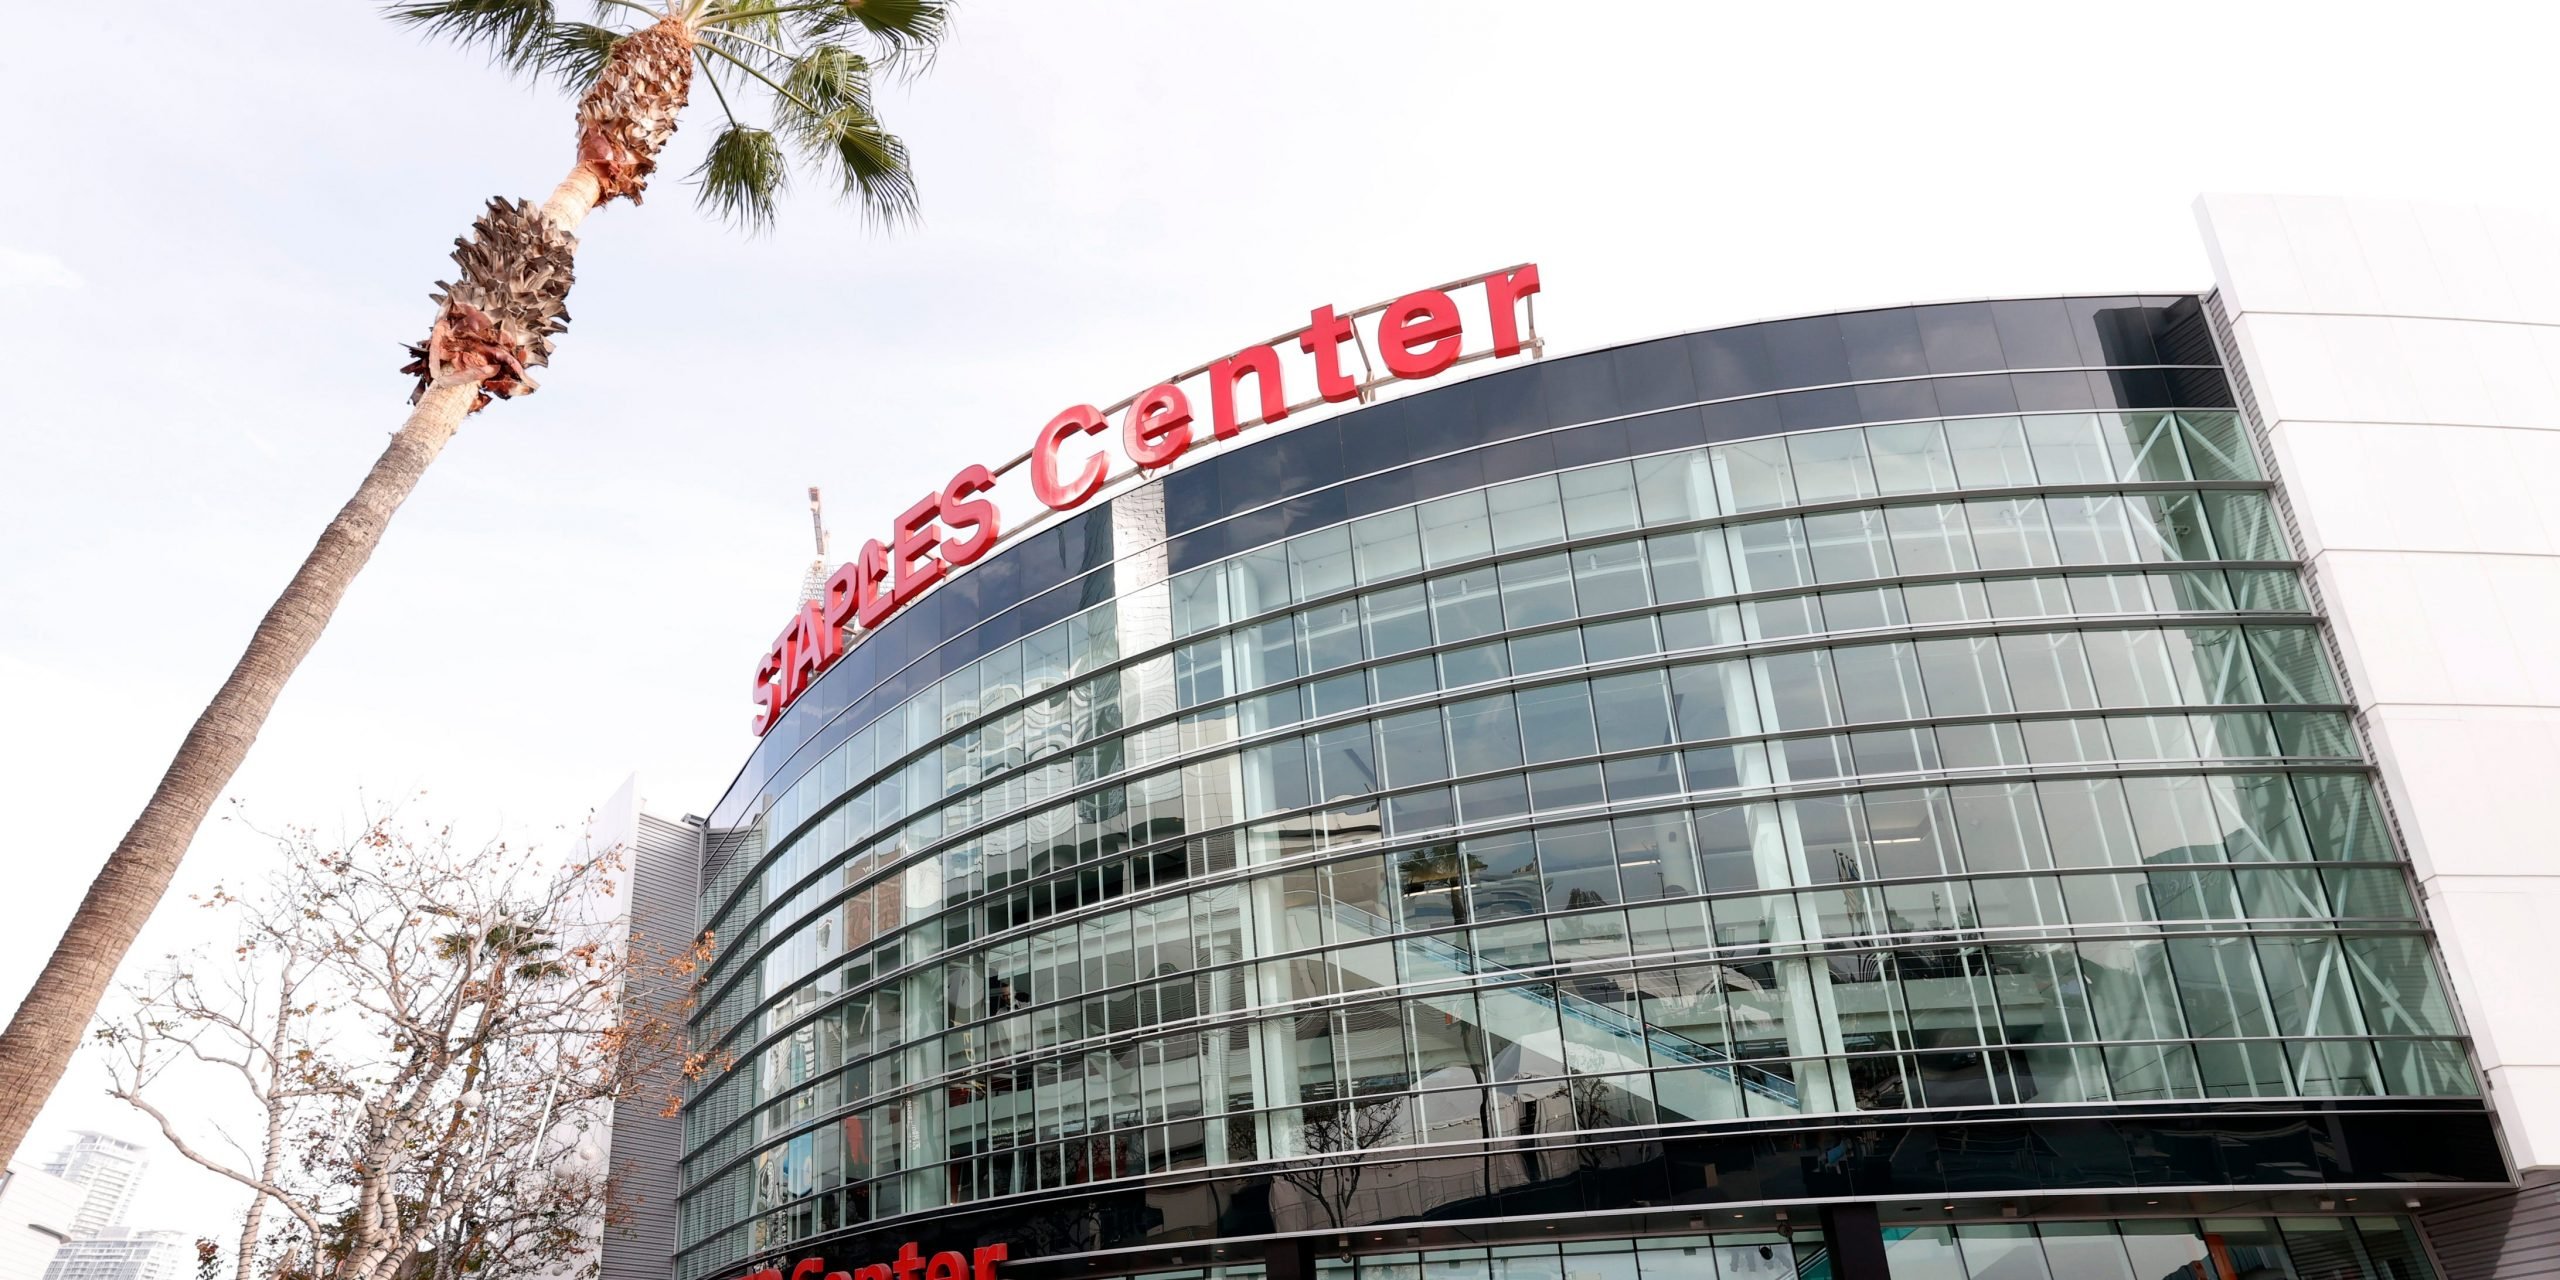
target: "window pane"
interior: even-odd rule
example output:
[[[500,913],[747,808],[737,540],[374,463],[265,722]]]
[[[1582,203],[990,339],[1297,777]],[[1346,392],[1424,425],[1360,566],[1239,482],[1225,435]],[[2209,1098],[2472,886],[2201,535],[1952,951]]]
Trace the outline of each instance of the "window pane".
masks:
[[[1788,518],[1728,526],[1728,531],[1740,591],[1774,591],[1812,584],[1811,564],[1800,521]]]
[[[1999,713],[2013,710],[1995,636],[1919,641],[1915,646],[1933,715],[1952,716]]]
[[[1960,487],[1971,489],[2035,484],[2035,474],[2019,418],[1979,418],[1950,421],[1944,424]]]
[[[1405,509],[1367,517],[1353,522],[1350,529],[1358,578],[1365,584],[1419,571],[1423,566],[1422,546],[1415,510]]]
[[[1674,667],[1670,672],[1670,687],[1676,727],[1681,740],[1690,741],[1738,736],[1757,732],[1759,722],[1753,711],[1755,696],[1748,662],[1738,660]]]
[[[2024,421],[2024,429],[2039,481],[2045,484],[2102,484],[2115,480],[2113,462],[2099,434],[2096,416],[2087,414],[2029,416]]]
[[[2119,477],[2127,481],[2171,481],[2191,478],[2178,444],[2174,414],[2133,412],[2100,415],[2101,424]]]
[[[1786,438],[1772,437],[1715,447],[1712,452],[1719,497],[1724,511],[1738,513],[1794,505],[1796,498]]]
[[[1575,614],[1571,567],[1567,555],[1554,554],[1504,562],[1498,569],[1506,628],[1515,630],[1570,620]]]
[[[1629,463],[1620,462],[1563,472],[1558,478],[1562,495],[1567,536],[1577,538],[1634,530],[1639,524],[1633,467]]]
[[[1904,574],[1930,574],[1972,571],[1980,567],[1974,553],[1972,538],[1961,503],[1890,507],[1884,513],[1893,548],[1894,560]]]
[[[2017,708],[2026,712],[2093,709],[2098,703],[2079,633],[2010,634],[1998,637],[2003,661]]]
[[[1432,579],[1428,584],[1433,621],[1438,640],[1444,644],[1462,642],[1497,633],[1504,629],[1496,569],[1485,567]]]
[[[1349,528],[1345,526],[1328,529],[1290,539],[1287,544],[1294,599],[1303,600],[1345,589],[1354,584]]]
[[[2237,413],[2209,412],[2182,412],[2177,415],[2183,447],[2195,477],[2206,480],[2239,480],[2260,478],[2254,457],[2246,440]]]
[[[1668,745],[1674,739],[1665,697],[1663,673],[1656,670],[1595,678],[1590,684],[1602,751],[1616,751]]]
[[[1644,608],[1650,603],[1646,585],[1646,569],[1641,542],[1630,540],[1577,549],[1570,554],[1579,614],[1587,616]]]
[[[1879,492],[1867,459],[1865,434],[1857,429],[1803,433],[1785,437],[1795,473],[1799,500],[1808,503],[1857,499],[1875,496]]]
[[[1521,691],[1516,694],[1522,739],[1530,764],[1593,754],[1597,747],[1587,684],[1578,680]]]
[[[1494,549],[1500,553],[1558,542],[1566,535],[1557,478],[1550,475],[1515,481],[1491,487],[1486,494],[1491,519]]]
[[[1378,722],[1383,765],[1389,787],[1402,787],[1442,780],[1450,775],[1439,709],[1427,708],[1384,718]]]
[[[1417,510],[1426,562],[1433,568],[1492,554],[1491,524],[1484,491],[1471,491],[1422,503]]]
[[[1638,459],[1634,464],[1641,515],[1647,525],[1659,525],[1719,515],[1709,450],[1697,449],[1674,454]]]
[[[1817,728],[1840,723],[1838,700],[1827,650],[1813,650],[1773,655],[1753,660],[1763,721],[1771,731]]]
[[[2316,631],[2307,627],[2248,627],[2247,639],[2260,683],[2268,701],[2306,703],[2338,701],[2337,689],[2330,678],[2326,657]]]
[[[1514,767],[1522,763],[1520,731],[1511,694],[1497,694],[1452,704],[1446,708],[1449,740],[1453,750],[1458,774],[1467,774]]]
[[[1726,555],[1723,530],[1710,528],[1656,536],[1646,539],[1655,598],[1667,604],[1733,594],[1734,586]]]
[[[1857,581],[1892,576],[1894,569],[1883,512],[1873,509],[1810,515],[1803,520],[1816,580],[1823,582]]]
[[[2251,491],[2209,491],[2202,498],[2223,559],[2280,560],[2291,558],[2273,507],[2265,494]]]
[[[1832,651],[1833,667],[1845,720],[1850,723],[1916,719],[1926,714],[1918,662],[1910,644],[1896,643],[1845,647]]]
[[[1941,423],[1929,421],[1870,427],[1864,430],[1880,494],[1938,492],[1958,487],[1955,466]]]
[[[1986,569],[2014,569],[2057,565],[2061,562],[2041,499],[1975,500],[1964,504],[1979,564]]]

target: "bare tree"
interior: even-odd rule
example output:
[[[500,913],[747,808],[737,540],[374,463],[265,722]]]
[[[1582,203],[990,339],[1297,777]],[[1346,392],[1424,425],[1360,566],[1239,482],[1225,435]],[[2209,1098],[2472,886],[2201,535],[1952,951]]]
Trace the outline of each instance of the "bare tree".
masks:
[[[708,936],[669,951],[650,939],[620,940],[611,924],[621,850],[579,853],[554,875],[503,842],[459,850],[449,829],[405,823],[382,811],[352,840],[329,846],[304,829],[277,838],[286,863],[252,894],[215,890],[201,906],[238,918],[239,940],[228,956],[177,958],[132,989],[130,1012],[101,1024],[94,1037],[111,1052],[112,1094],[151,1117],[180,1156],[237,1183],[251,1195],[233,1257],[235,1280],[428,1280],[470,1273],[483,1280],[592,1271],[596,1246],[619,1210],[599,1144],[614,1101],[646,1094],[673,1108],[684,1078],[705,1065],[684,1051],[692,978],[710,953]],[[241,1135],[166,1101],[178,1080],[212,1076],[245,1098]],[[651,1002],[641,976],[679,975],[681,1000]]]
[[[1360,1154],[1403,1133],[1407,1094],[1397,1093],[1306,1105],[1302,1110],[1301,1135],[1309,1152],[1305,1157],[1281,1163],[1275,1171],[1277,1178],[1300,1191],[1326,1214],[1326,1226],[1339,1229],[1349,1224],[1364,1176],[1373,1168]]]

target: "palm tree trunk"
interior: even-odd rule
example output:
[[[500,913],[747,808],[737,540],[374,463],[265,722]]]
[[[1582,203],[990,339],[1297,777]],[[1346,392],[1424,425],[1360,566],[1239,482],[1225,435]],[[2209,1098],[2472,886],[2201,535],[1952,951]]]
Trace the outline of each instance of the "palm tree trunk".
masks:
[[[424,344],[413,348],[418,385],[409,418],[263,619],[229,678],[190,730],[145,809],[107,860],[33,987],[0,1036],[0,1165],[13,1158],[38,1112],[63,1075],[118,967],[163,895],[210,808],[238,769],[291,674],[307,656],[396,511],[467,415],[489,401],[533,390],[527,367],[546,364],[553,338],[564,326],[577,227],[593,209],[618,196],[637,202],[686,101],[692,67],[693,32],[671,17],[620,41],[578,105],[580,135],[577,162],[538,212],[519,202],[495,201],[454,254],[462,275],[436,295],[439,313]]]
[[[0,1037],[0,1161],[12,1157],[70,1061],[125,954],[164,894],[201,823],[242,762],[289,677],[313,647],[353,579],[377,546],[387,523],[458,427],[480,392],[474,383],[428,387],[353,497],[335,517],[259,625],[238,664],[190,730],[144,810],[108,858],[37,979]]]

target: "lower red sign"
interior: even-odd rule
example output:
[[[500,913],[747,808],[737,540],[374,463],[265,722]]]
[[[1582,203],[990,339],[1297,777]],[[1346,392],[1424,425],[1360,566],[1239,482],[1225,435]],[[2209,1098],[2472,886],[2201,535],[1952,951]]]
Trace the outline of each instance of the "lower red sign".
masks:
[[[741,1280],[996,1280],[999,1265],[1008,1259],[1008,1246],[1000,1243],[978,1247],[969,1255],[951,1250],[925,1255],[913,1241],[901,1245],[893,1261],[861,1266],[852,1271],[829,1270],[825,1258],[803,1258],[794,1263],[787,1274],[777,1267],[767,1267],[747,1273]]]

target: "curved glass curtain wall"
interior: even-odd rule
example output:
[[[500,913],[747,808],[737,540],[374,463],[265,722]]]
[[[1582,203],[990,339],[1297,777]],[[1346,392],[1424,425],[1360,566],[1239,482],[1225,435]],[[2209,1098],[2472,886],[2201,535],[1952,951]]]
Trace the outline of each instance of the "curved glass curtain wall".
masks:
[[[1786,434],[1526,477],[1365,516],[1199,566],[1043,629],[935,683],[836,746],[779,798],[704,903],[722,943],[702,1021],[738,1063],[688,1107],[683,1275],[863,1221],[1122,1178],[1312,1156],[1739,1119],[2000,1105],[2242,1097],[2469,1095],[2473,1079],[2292,565],[2236,420],[2209,410],[1979,416]]]

